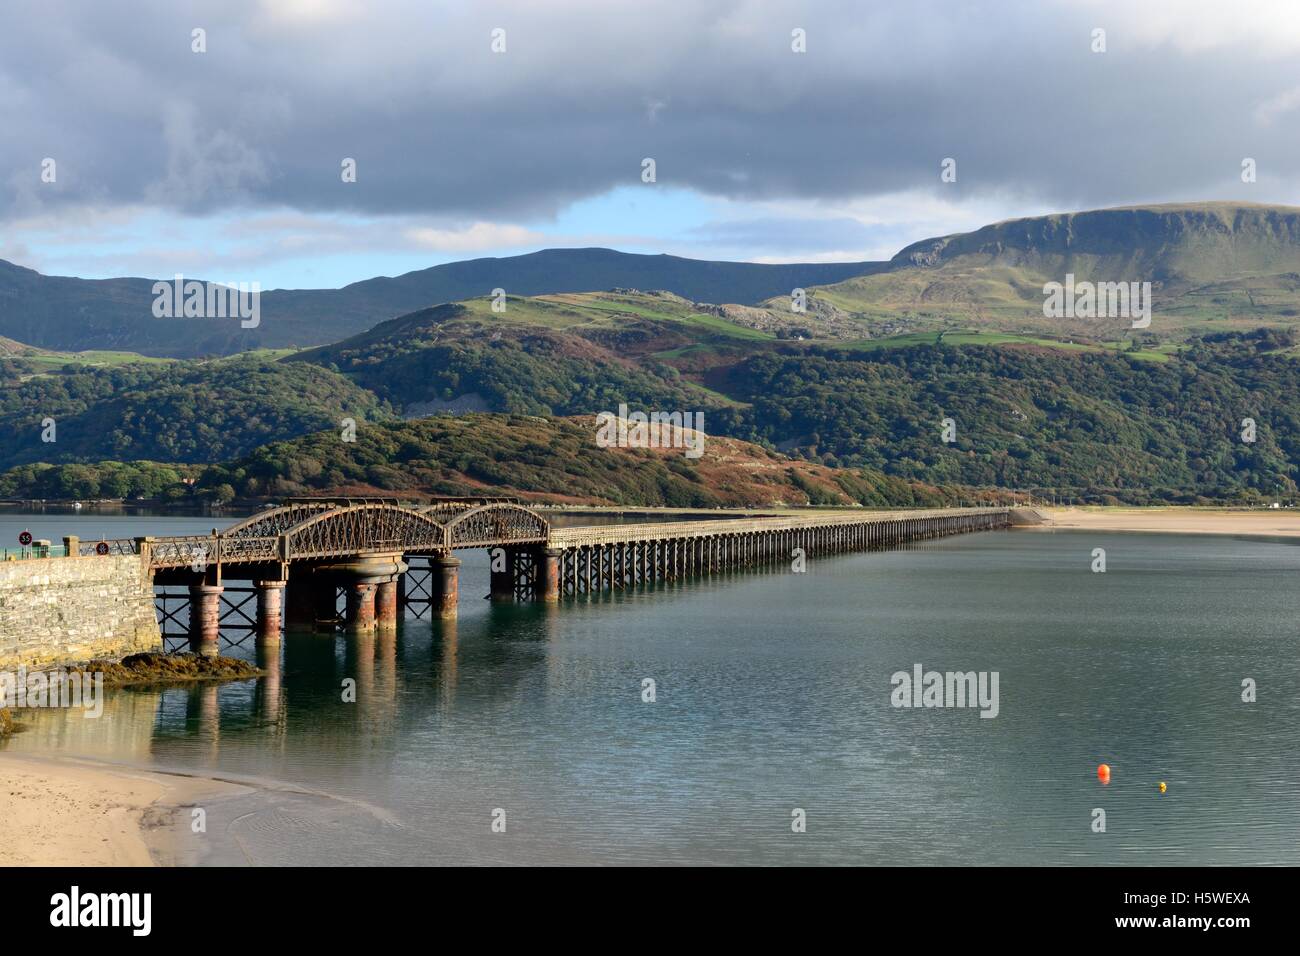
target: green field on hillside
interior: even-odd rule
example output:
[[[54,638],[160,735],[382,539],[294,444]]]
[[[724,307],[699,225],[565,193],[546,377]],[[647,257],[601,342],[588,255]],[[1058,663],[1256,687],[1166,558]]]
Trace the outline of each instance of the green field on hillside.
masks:
[[[1127,342],[1095,343],[1083,343],[1012,333],[968,331],[949,332],[919,332],[873,339],[836,343],[836,346],[865,351],[921,345],[1030,345],[1079,352],[1120,352],[1131,357],[1151,361],[1166,362],[1175,349],[1171,346],[1164,349],[1141,348],[1137,350],[1129,350]]]
[[[157,364],[177,361],[172,359],[143,356],[138,353],[122,351],[91,350],[82,352],[42,352],[21,356],[24,360],[39,368],[46,369],[57,369],[67,365],[77,365],[93,367],[111,367],[137,363]]]

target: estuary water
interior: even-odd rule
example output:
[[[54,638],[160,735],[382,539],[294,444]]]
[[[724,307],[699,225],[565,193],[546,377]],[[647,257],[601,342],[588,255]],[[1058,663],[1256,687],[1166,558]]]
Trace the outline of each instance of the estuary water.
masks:
[[[14,752],[62,754],[258,783],[256,792],[207,806],[207,833],[191,834],[188,817],[175,824],[191,858],[223,863],[1114,864],[1300,864],[1300,546],[1284,540],[1081,532],[1001,531],[924,542],[898,550],[809,560],[804,574],[783,569],[706,578],[542,606],[489,604],[486,554],[465,552],[458,623],[405,622],[394,637],[287,635],[261,680],[192,688],[113,691],[98,721],[74,711],[24,711],[27,729],[0,746]],[[997,717],[982,718],[978,707],[895,707],[892,675],[923,670],[998,673]],[[212,518],[125,518],[121,532],[95,530],[106,518],[4,515],[0,535],[49,520],[39,536],[206,532]],[[1106,549],[1106,573],[1093,573],[1095,547]],[[1243,702],[1243,680],[1256,683],[1257,701]],[[1108,786],[1095,776],[1102,761],[1113,767]],[[347,681],[356,681],[356,702],[344,701]],[[229,653],[254,658],[251,641]]]

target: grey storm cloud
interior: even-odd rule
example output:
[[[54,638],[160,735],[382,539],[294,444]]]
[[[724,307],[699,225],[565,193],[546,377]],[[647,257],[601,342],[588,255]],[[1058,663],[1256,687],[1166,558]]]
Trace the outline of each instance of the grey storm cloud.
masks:
[[[8,7],[0,42],[0,216],[10,219],[67,204],[142,205],[188,213],[281,206],[306,211],[506,217],[550,215],[571,202],[639,181],[643,157],[656,159],[658,184],[736,199],[841,201],[908,190],[940,190],[939,163],[956,157],[959,182],[945,196],[1020,195],[1067,208],[1173,198],[1286,200],[1300,165],[1300,45],[1288,6],[1259,0],[1230,5],[1255,28],[1224,36],[1198,31],[1195,2],[1144,4],[1051,0],[789,3],[725,0],[463,3],[321,0],[105,3],[48,0]],[[1259,184],[1245,188],[1237,173],[1247,155],[1259,162]],[[47,189],[38,180],[43,157],[58,161],[58,182]],[[358,183],[339,181],[343,157],[358,161]],[[1090,33],[1107,29],[1107,52],[1091,52]],[[190,52],[194,28],[206,30],[207,53]],[[492,53],[490,31],[506,30],[506,53]],[[794,28],[806,30],[807,53],[790,51]]]

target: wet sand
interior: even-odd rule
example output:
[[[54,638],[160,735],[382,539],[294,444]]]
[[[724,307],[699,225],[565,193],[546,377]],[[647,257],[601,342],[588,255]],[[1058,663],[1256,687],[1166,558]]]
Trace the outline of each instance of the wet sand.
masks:
[[[214,778],[180,771],[159,771],[75,758],[0,751],[0,866],[190,866],[338,865],[364,856],[373,842],[381,845],[404,826],[389,811],[355,799],[274,780]],[[193,808],[205,810],[205,829],[196,835],[191,826]]]
[[[1044,528],[1195,534],[1218,534],[1244,536],[1285,537],[1300,537],[1300,509],[1274,509],[1240,510],[1185,507],[1143,508],[1098,507],[1094,508],[1038,508],[1049,520]]]
[[[0,753],[0,866],[152,866],[187,862],[179,835],[189,829],[190,806],[247,792],[245,787],[211,780],[118,767],[76,759]]]

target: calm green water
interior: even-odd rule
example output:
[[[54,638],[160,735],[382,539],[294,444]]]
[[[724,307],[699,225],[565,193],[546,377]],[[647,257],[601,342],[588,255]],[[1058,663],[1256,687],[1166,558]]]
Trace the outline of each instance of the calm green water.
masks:
[[[64,753],[264,782],[272,789],[208,806],[208,835],[188,837],[188,849],[214,862],[373,863],[534,863],[1132,864],[1300,863],[1299,547],[1280,541],[1081,532],[996,532],[935,541],[904,550],[810,561],[805,575],[783,571],[718,577],[547,607],[489,605],[485,555],[470,552],[462,573],[460,621],[452,627],[408,621],[394,639],[288,635],[267,679],[207,688],[113,693],[104,720],[45,711],[7,745],[9,750]],[[918,663],[928,669],[999,672],[999,716],[981,720],[978,710],[892,708],[890,675]],[[179,533],[212,519],[156,519],[148,532]],[[1090,573],[1095,547],[1107,549],[1108,573]],[[1242,679],[1258,681],[1258,703],[1241,702]],[[807,833],[791,833],[792,809],[806,810]],[[1093,808],[1106,810],[1107,833],[1091,833]],[[357,703],[341,701],[344,679],[357,681]],[[1115,768],[1109,787],[1094,776],[1102,760]],[[657,702],[641,701],[644,678],[656,682]],[[506,811],[506,833],[490,831],[497,808]]]

